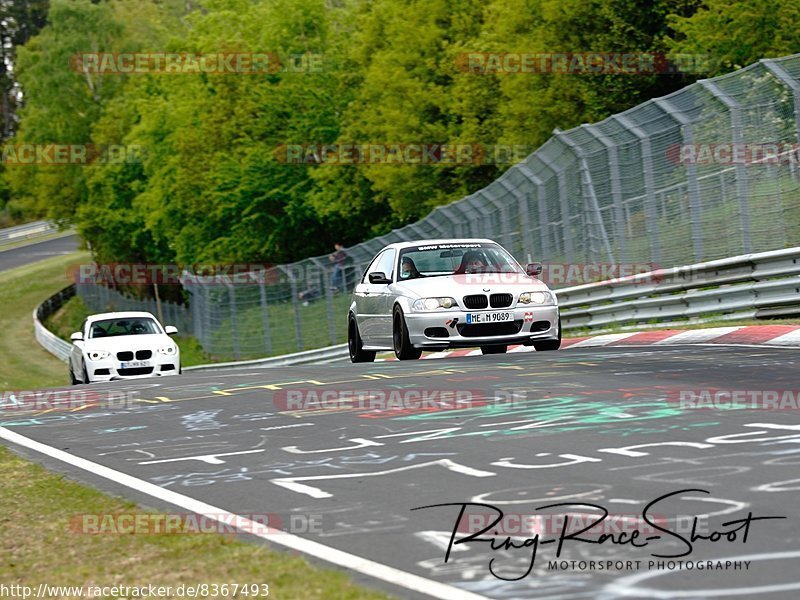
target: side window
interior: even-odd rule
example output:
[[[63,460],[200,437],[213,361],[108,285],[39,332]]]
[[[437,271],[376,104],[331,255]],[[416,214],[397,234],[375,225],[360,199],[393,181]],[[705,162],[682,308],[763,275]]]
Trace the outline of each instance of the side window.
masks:
[[[385,253],[385,251],[380,253],[374,258],[365,271],[364,275],[361,282],[364,283],[368,283],[369,281],[368,277],[370,273],[379,271],[378,266],[382,257]]]
[[[393,249],[385,251],[378,263],[378,267],[376,270],[384,273],[390,280],[393,279],[396,251]]]
[[[366,271],[363,282],[368,282],[369,274],[376,272],[382,272],[391,280],[393,276],[396,250],[392,249],[388,249],[379,254]]]
[[[88,337],[87,323],[88,319],[87,318],[82,324],[79,330],[79,331],[83,333],[84,337],[84,338]]]

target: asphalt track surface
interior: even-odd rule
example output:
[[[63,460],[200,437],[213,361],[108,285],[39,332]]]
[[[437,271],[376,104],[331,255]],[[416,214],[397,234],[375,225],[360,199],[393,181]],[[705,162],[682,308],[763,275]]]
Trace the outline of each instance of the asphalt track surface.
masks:
[[[80,238],[76,235],[69,235],[63,237],[55,238],[18,247],[0,251],[0,272],[33,263],[44,259],[56,256],[69,254],[78,250]]]
[[[0,436],[9,447],[57,471],[143,505],[176,513],[221,509],[242,515],[273,513],[286,525],[294,514],[310,518],[317,531],[268,534],[265,542],[279,549],[294,548],[354,571],[356,580],[403,597],[578,598],[797,598],[800,593],[800,529],[796,499],[800,484],[800,418],[797,410],[726,410],[682,408],[674,401],[679,390],[797,390],[800,349],[720,346],[616,347],[360,365],[345,364],[201,373],[90,386],[91,391],[132,392],[126,408],[47,412],[37,416],[4,410]],[[488,542],[455,544],[446,564],[445,555],[461,506],[411,510],[439,503],[484,503],[512,515],[542,515],[567,512],[571,519],[597,520],[601,506],[608,510],[603,532],[643,530],[637,546],[604,542],[590,532],[564,542],[559,561],[595,561],[595,567],[551,568],[563,520],[542,518],[537,556],[530,574],[531,547],[493,551]],[[287,391],[357,390],[413,392],[420,389],[471,392],[475,406],[459,410],[282,410]],[[691,518],[698,516],[698,533],[727,532],[743,525],[722,525],[749,517],[780,516],[786,519],[751,521],[746,542],[741,527],[733,540],[695,540],[688,556],[670,559],[651,556],[686,554],[689,544],[640,520],[646,504],[674,492],[647,511],[652,521],[689,539]],[[742,561],[741,569],[697,570],[696,561]],[[498,546],[510,531],[519,545],[534,532],[505,529],[496,540]],[[692,569],[669,568],[669,560],[695,561]],[[470,506],[465,514],[496,514],[492,509]],[[516,391],[514,404],[489,401]],[[454,540],[476,530],[464,524]],[[598,568],[599,561],[624,561],[608,568]],[[570,508],[540,508],[552,503],[570,503]]]

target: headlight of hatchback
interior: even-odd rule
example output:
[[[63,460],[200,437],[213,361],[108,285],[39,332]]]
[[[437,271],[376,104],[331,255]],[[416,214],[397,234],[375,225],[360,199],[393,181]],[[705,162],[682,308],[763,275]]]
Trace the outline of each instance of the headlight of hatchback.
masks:
[[[171,346],[166,346],[158,348],[158,353],[164,355],[171,356],[176,354],[177,352],[177,347],[173,345],[169,345]]]
[[[415,311],[434,311],[441,308],[445,309],[449,309],[456,306],[456,301],[451,297],[433,297],[431,298],[424,298],[416,300],[412,305],[412,309]]]
[[[101,360],[111,357],[111,352],[98,350],[99,351],[92,351],[88,352],[89,359],[94,361]]]
[[[548,304],[554,304],[554,297],[551,292],[543,291],[534,291],[530,292],[524,292],[519,295],[518,304],[522,304],[526,305],[531,304],[537,304],[541,305]]]

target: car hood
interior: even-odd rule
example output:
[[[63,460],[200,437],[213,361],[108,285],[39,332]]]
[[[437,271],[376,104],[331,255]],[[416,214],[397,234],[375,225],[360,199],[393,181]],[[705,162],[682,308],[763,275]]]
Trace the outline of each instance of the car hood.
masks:
[[[142,334],[140,335],[134,335],[118,336],[99,338],[94,338],[84,341],[84,347],[86,350],[115,352],[123,350],[155,349],[169,344],[175,344],[167,334]]]
[[[532,291],[550,291],[549,287],[543,282],[537,279],[526,275],[508,274],[485,274],[480,276],[462,275],[453,275],[433,277],[424,277],[396,283],[391,286],[395,292],[414,298],[445,296],[453,297],[457,299],[469,294],[498,293],[510,293],[516,296],[521,292]]]

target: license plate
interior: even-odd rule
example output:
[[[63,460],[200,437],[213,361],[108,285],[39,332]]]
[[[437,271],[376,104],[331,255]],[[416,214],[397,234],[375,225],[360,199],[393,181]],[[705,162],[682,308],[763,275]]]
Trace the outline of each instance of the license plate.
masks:
[[[494,312],[474,313],[468,313],[466,316],[466,324],[478,324],[502,322],[509,322],[514,320],[513,313],[512,311],[492,311]]]
[[[149,361],[132,361],[128,362],[124,362],[120,363],[120,369],[147,367],[151,366]]]

